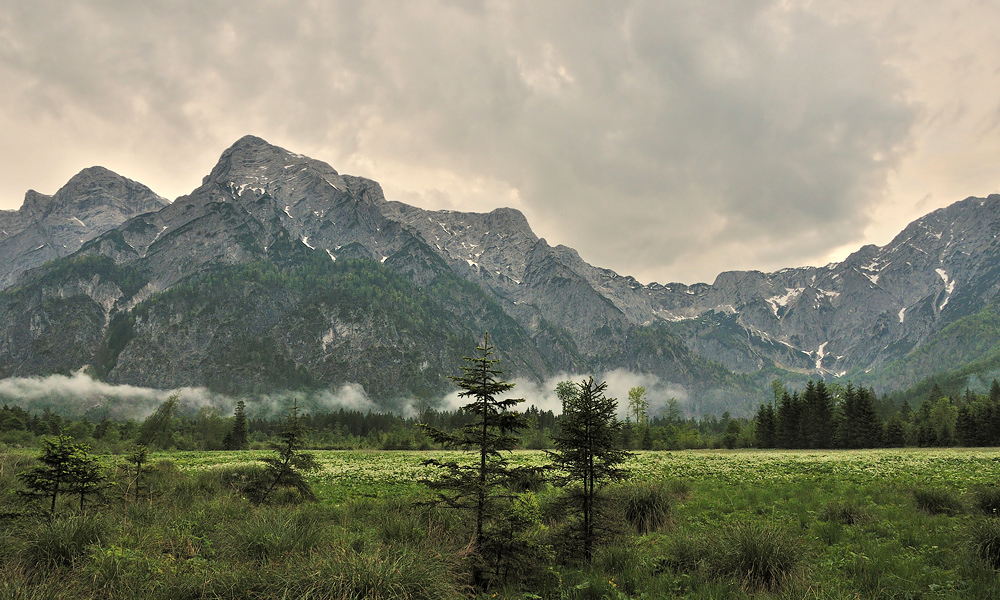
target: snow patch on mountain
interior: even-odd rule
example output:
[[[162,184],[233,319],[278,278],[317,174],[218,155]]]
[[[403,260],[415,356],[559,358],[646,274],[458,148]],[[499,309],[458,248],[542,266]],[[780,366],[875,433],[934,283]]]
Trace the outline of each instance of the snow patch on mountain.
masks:
[[[779,296],[773,296],[765,300],[771,307],[773,314],[777,317],[778,315],[779,307],[786,307],[789,302],[793,301],[801,295],[805,288],[786,288],[786,294]]]
[[[943,310],[948,303],[957,283],[953,280],[949,281],[949,277],[947,273],[944,269],[938,268],[934,269],[944,282],[946,294],[945,298],[939,306],[938,311]]]

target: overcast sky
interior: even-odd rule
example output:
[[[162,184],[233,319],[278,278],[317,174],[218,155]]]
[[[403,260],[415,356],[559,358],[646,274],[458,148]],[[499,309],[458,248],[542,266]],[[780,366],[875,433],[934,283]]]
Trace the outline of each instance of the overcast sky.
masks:
[[[1000,1],[840,0],[464,1],[192,1],[0,0],[0,209],[17,209],[27,188],[51,194],[82,168],[101,164],[172,199],[197,187],[225,148],[246,133],[329,163],[340,172],[379,180],[389,198],[428,208],[482,211],[505,205],[523,210],[538,236],[576,248],[589,263],[649,281],[712,282],[720,271],[826,264],[867,243],[883,244],[915,217],[968,196],[1000,192]]]

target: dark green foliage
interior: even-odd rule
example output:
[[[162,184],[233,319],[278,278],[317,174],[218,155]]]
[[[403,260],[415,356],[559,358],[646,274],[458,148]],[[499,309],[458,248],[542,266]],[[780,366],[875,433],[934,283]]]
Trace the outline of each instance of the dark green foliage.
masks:
[[[773,405],[761,403],[756,416],[755,443],[758,448],[774,448],[776,445],[776,417]]]
[[[226,450],[242,450],[247,448],[247,437],[248,433],[245,409],[245,403],[241,398],[237,403],[234,413],[234,420],[232,430],[226,434],[223,440],[223,445]]]
[[[58,496],[65,493],[78,495],[80,500],[80,510],[83,510],[86,495],[96,492],[101,486],[104,479],[97,458],[89,455],[89,446],[75,443],[68,435],[42,439],[42,452],[38,459],[41,465],[29,469],[18,474],[18,479],[29,489],[20,492],[23,496],[46,499],[49,503],[49,516],[54,515]]]
[[[841,405],[840,418],[837,429],[836,438],[837,446],[843,448],[877,448],[883,445],[882,425],[874,407],[875,395],[873,391],[863,388],[855,388],[848,382]]]
[[[174,446],[173,435],[176,431],[176,415],[178,408],[179,394],[174,394],[162,403],[153,414],[146,418],[140,427],[136,440],[137,444],[151,447],[167,449]]]
[[[741,427],[739,421],[735,419],[729,419],[726,423],[726,425],[722,439],[722,445],[728,449],[733,449],[736,445],[741,431]]]
[[[620,466],[630,454],[621,448],[620,432],[621,424],[616,420],[617,399],[605,397],[606,382],[598,383],[591,377],[577,384],[576,394],[565,399],[558,433],[554,438],[555,451],[547,451],[552,460],[552,465],[560,474],[555,479],[556,484],[568,486],[582,521],[580,533],[585,561],[592,559],[597,527],[595,520],[597,497],[600,486],[608,482],[624,479],[628,472]]]
[[[780,586],[791,577],[800,562],[802,554],[802,543],[787,531],[775,526],[755,521],[735,523],[723,532],[709,559],[710,571],[718,575],[732,577],[741,583],[745,588],[753,590],[770,590]]]
[[[523,494],[504,505],[504,509],[486,524],[480,548],[485,576],[489,581],[489,586],[516,585],[526,586],[530,589],[545,572],[545,566],[551,563],[554,555],[551,547],[543,541],[540,509],[534,494]]]
[[[962,503],[955,493],[949,490],[938,488],[918,488],[913,491],[913,497],[918,509],[929,514],[939,514],[954,515],[962,511]]]
[[[84,509],[86,496],[97,492],[104,486],[106,479],[98,459],[90,454],[90,446],[85,444],[78,444],[76,450],[70,456],[68,468],[68,493],[77,496],[79,500],[79,508],[82,513]]]
[[[424,464],[438,467],[442,472],[441,477],[426,483],[437,492],[439,500],[450,506],[470,510],[474,516],[474,531],[470,547],[472,553],[488,564],[496,561],[484,554],[484,532],[487,525],[500,517],[505,493],[510,484],[512,473],[506,454],[515,448],[518,440],[516,433],[527,425],[524,416],[511,410],[523,399],[497,399],[515,386],[499,378],[504,373],[497,368],[498,360],[494,358],[494,349],[487,332],[474,357],[467,357],[462,376],[451,378],[462,391],[458,397],[474,399],[462,409],[474,418],[457,433],[449,433],[422,423],[422,428],[433,441],[446,447],[477,452],[479,461],[471,465],[450,461],[427,460]],[[473,569],[474,584],[480,589],[485,585],[484,571],[480,562]]]
[[[797,392],[790,395],[786,390],[782,396],[777,412],[776,435],[775,435],[777,447],[784,448],[805,448],[805,437],[803,433],[804,402]]]
[[[833,430],[833,415],[832,398],[823,381],[820,380],[814,384],[810,379],[802,395],[803,407],[800,424],[803,446],[807,448],[828,448],[832,446]]]

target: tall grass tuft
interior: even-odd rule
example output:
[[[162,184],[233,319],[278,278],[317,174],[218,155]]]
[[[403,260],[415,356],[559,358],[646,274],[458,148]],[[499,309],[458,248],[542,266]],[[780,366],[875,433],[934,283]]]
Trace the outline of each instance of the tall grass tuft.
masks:
[[[294,553],[303,554],[307,553],[320,544],[324,537],[325,528],[323,522],[316,518],[314,512],[306,512],[266,511],[262,510],[243,522],[232,524],[228,542],[232,552],[239,558],[259,562],[267,562],[282,555]]]
[[[820,519],[826,521],[834,522],[844,525],[851,526],[862,522],[868,519],[868,513],[864,508],[853,502],[848,501],[846,502],[831,502],[826,504],[823,508],[820,514]]]
[[[976,508],[983,513],[989,516],[1000,517],[1000,487],[991,486],[977,489],[974,493],[974,503]]]
[[[678,574],[688,574],[697,572],[707,561],[711,553],[711,548],[704,538],[692,535],[674,535],[668,540],[664,556],[658,562],[657,571],[669,570]]]
[[[333,597],[342,598],[363,598],[373,600],[383,600],[403,598],[417,600],[460,598],[466,597],[467,590],[462,582],[462,577],[441,557],[402,548],[374,547],[363,553],[345,552],[335,567],[337,573],[327,585],[332,587]]]
[[[709,559],[709,569],[713,574],[735,578],[747,589],[771,590],[780,586],[791,577],[798,565],[801,555],[802,544],[782,529],[761,522],[749,521],[735,524],[723,533]]]
[[[62,518],[41,524],[28,541],[23,556],[25,566],[33,570],[39,571],[55,567],[72,566],[75,560],[87,553],[87,546],[96,543],[106,531],[106,525],[103,519],[98,517],[79,516],[79,517]]]
[[[622,515],[640,535],[661,530],[669,523],[672,511],[672,503],[670,491],[663,480],[655,481],[634,482],[619,486],[612,491],[609,500],[613,506],[612,510]]]
[[[935,515],[938,514],[954,515],[962,511],[962,505],[960,500],[953,492],[946,489],[938,488],[918,488],[913,491],[913,496],[918,509],[929,514]]]
[[[982,559],[994,569],[1000,569],[1000,521],[993,519],[977,519],[970,525],[968,535],[971,546],[975,554]]]

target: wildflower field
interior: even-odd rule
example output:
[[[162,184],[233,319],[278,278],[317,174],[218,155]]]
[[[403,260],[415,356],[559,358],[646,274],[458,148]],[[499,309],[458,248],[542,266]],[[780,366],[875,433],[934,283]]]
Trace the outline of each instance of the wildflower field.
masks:
[[[960,493],[966,493],[979,487],[1000,484],[1000,449],[906,449],[843,450],[707,450],[635,452],[627,464],[634,478],[640,480],[678,480],[692,483],[705,482],[718,486],[756,485],[763,486],[810,483],[829,488],[857,485],[927,486],[948,488]],[[321,468],[307,477],[328,501],[340,501],[354,496],[388,496],[420,489],[419,480],[435,475],[435,469],[421,465],[427,459],[453,459],[473,461],[475,454],[452,451],[373,451],[312,451]],[[203,471],[253,463],[257,458],[268,455],[267,451],[213,452],[158,452],[153,459],[169,459],[182,471]],[[525,466],[544,466],[549,461],[544,451],[518,451],[511,454],[512,463]]]
[[[633,478],[606,488],[607,534],[589,565],[573,558],[559,511],[561,491],[542,481],[519,495],[517,512],[527,530],[515,536],[532,557],[518,563],[482,597],[519,599],[764,598],[1000,598],[1000,449],[886,449],[850,451],[711,450],[637,453],[627,461]],[[420,480],[437,475],[426,459],[474,460],[474,454],[431,451],[314,451],[319,468],[306,474],[319,502],[252,504],[231,485],[231,475],[253,467],[268,452],[155,452],[142,501],[122,500],[113,485],[81,515],[67,501],[54,521],[38,518],[16,495],[15,472],[31,462],[24,451],[0,453],[0,481],[4,486],[0,517],[0,598],[462,598],[471,594],[465,562],[469,531],[465,512],[426,505],[431,494]],[[513,463],[539,467],[549,462],[544,451],[513,452]],[[120,457],[102,458],[112,471]]]

